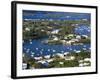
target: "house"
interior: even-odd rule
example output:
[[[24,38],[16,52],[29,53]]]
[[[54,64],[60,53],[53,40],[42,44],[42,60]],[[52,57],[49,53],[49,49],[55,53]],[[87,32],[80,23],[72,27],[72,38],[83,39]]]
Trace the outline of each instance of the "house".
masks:
[[[78,26],[80,24],[75,24],[75,26]]]
[[[68,56],[64,59],[67,60],[74,60],[76,58],[73,56]]]
[[[41,57],[34,57],[35,60],[41,60],[43,58]]]
[[[78,50],[74,52],[79,53],[82,51]]]
[[[69,52],[65,52],[64,55],[65,57],[68,53],[69,55]]]
[[[63,38],[66,40],[69,38],[66,36]]]
[[[81,39],[81,37],[82,36],[78,35],[77,34],[76,39]]]
[[[88,21],[88,20],[84,18],[85,19],[81,19],[84,21]]]
[[[91,61],[91,59],[89,58],[85,58],[84,61]]]
[[[82,35],[82,39],[83,38],[87,39],[89,37],[86,35]]]
[[[70,37],[70,38],[74,37],[74,34],[70,34],[66,37]]]
[[[54,37],[53,40],[57,41],[58,39],[58,37]]]
[[[42,62],[42,67],[44,68],[48,68],[49,66],[49,64],[46,60],[43,64]]]
[[[61,58],[64,58],[64,54],[59,53],[55,54]]]
[[[84,60],[80,60],[77,62],[82,63],[84,62]]]
[[[83,50],[88,50],[85,48],[83,48]]]
[[[43,60],[36,62],[39,63],[44,64],[46,62]]]
[[[45,59],[50,59],[51,56],[49,55],[44,56]]]
[[[49,59],[45,61],[49,62],[48,63],[53,61],[53,59]]]
[[[45,32],[45,30],[43,29],[41,29],[41,32]]]
[[[22,63],[22,68],[24,71],[27,67],[27,63]]]
[[[71,41],[78,42],[80,40],[78,39],[71,39]]]
[[[60,40],[64,45],[66,42],[66,40]]]
[[[71,45],[71,41],[66,41],[66,45],[67,44]]]
[[[30,31],[30,29],[29,28],[25,28],[26,31]]]
[[[83,63],[84,66],[87,66],[91,63]]]
[[[58,34],[59,30],[60,29],[56,29],[52,31],[51,34]]]
[[[63,62],[59,62],[59,64],[63,65],[65,63]]]
[[[41,63],[43,64],[47,62],[48,62],[48,63],[53,61],[53,59],[50,59],[46,60],[41,60],[36,62]]]
[[[84,65],[85,64],[81,63],[80,62],[79,67],[83,67]]]
[[[76,58],[74,56],[70,56],[70,59],[73,60]]]

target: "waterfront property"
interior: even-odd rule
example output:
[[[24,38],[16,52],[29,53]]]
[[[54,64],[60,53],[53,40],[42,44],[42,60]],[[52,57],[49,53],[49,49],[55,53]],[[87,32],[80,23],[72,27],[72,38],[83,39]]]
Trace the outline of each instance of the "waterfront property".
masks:
[[[33,69],[52,68],[71,67],[82,67],[91,66],[91,34],[90,14],[88,13],[80,13],[62,12],[58,12],[40,11],[31,11],[23,10],[23,65],[23,69]]]

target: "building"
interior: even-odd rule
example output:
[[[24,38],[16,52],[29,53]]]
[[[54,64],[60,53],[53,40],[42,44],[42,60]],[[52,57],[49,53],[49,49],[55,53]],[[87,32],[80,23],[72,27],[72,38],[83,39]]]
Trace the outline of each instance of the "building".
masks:
[[[41,60],[43,58],[41,57],[34,57],[35,60]]]
[[[45,59],[50,59],[51,56],[49,55],[44,56]]]

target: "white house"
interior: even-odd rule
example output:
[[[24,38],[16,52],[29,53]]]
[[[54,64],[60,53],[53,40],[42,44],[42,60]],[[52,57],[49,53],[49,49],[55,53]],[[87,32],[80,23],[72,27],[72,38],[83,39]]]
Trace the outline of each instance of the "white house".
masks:
[[[65,63],[63,62],[59,62],[59,64],[63,65]]]
[[[27,63],[22,63],[22,69],[26,69],[27,67]]]
[[[43,58],[41,57],[34,57],[35,60],[41,60]]]
[[[47,55],[43,57],[46,59],[50,59],[50,55]]]
[[[59,53],[55,54],[61,58],[64,58],[64,54]]]
[[[54,34],[58,34],[59,30],[60,29],[55,29],[57,30],[54,30],[50,33]]]
[[[50,59],[45,61],[49,62],[52,62],[54,60],[52,59]]]
[[[65,55],[69,54],[69,52],[65,52],[64,55],[67,56]]]
[[[42,60],[40,61],[38,61],[38,63],[42,63],[43,64],[47,62]]]
[[[82,51],[78,50],[74,52],[79,53]]]
[[[29,28],[25,28],[26,31],[30,31],[30,29]]]
[[[82,37],[87,38],[89,37],[86,35],[82,35]]]
[[[75,35],[73,34],[69,34],[68,37],[73,37]]]
[[[66,45],[67,44],[71,45],[72,42],[70,41],[66,41]]]
[[[61,42],[66,42],[66,40],[61,40]]]
[[[80,62],[79,67],[83,67],[84,65],[85,64],[81,63]]]
[[[84,18],[84,19],[81,20],[86,21],[88,20]]]
[[[81,39],[81,37],[82,36],[78,35],[77,34],[76,39]]]
[[[71,41],[78,42],[80,40],[78,39],[71,39]]]
[[[85,63],[82,65],[87,66],[91,63]]]
[[[58,39],[58,37],[54,37],[53,40],[57,41]]]
[[[80,24],[75,24],[77,26]]]
[[[69,56],[64,59],[66,60],[74,60],[76,58],[73,56]]]
[[[86,50],[86,48],[83,48],[83,50]]]
[[[85,58],[84,61],[91,61],[91,59],[89,58]]]
[[[70,59],[73,60],[76,58],[73,56],[71,56]]]
[[[82,63],[84,62],[84,60],[80,60],[77,62]]]

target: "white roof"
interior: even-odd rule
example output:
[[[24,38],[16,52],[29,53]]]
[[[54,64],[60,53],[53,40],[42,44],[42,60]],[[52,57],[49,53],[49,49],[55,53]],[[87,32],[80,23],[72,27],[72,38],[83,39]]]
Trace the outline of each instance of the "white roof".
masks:
[[[81,67],[85,66],[81,63],[78,65]]]
[[[78,50],[74,52],[79,53],[82,51]]]
[[[54,60],[52,59],[50,59],[45,61],[49,62],[52,62]]]
[[[90,61],[92,59],[89,58],[85,58],[84,61]]]
[[[59,64],[64,64],[64,62],[59,62]]]
[[[82,36],[87,38],[89,36],[85,35],[82,35]]]
[[[44,58],[49,59],[50,57],[50,55],[46,55],[45,57],[44,55]]]
[[[58,40],[58,38],[56,37],[52,40]]]
[[[30,31],[30,29],[29,28],[25,28],[26,31]]]
[[[85,60],[80,60],[77,62],[81,63]]]
[[[43,64],[47,62],[43,60],[39,61],[38,62],[38,63],[42,63]]]
[[[54,30],[50,33],[54,34],[57,34],[59,31],[59,29],[55,29],[57,30]]]
[[[35,60],[39,60],[43,58],[41,57],[34,57]]]
[[[85,63],[82,65],[86,66],[90,64],[91,63]]]
[[[76,58],[73,56],[71,56],[70,59],[73,60]]]
[[[56,55],[62,58],[64,58],[64,54],[58,53]]]
[[[69,53],[69,52],[65,52],[64,55],[70,54]]]

